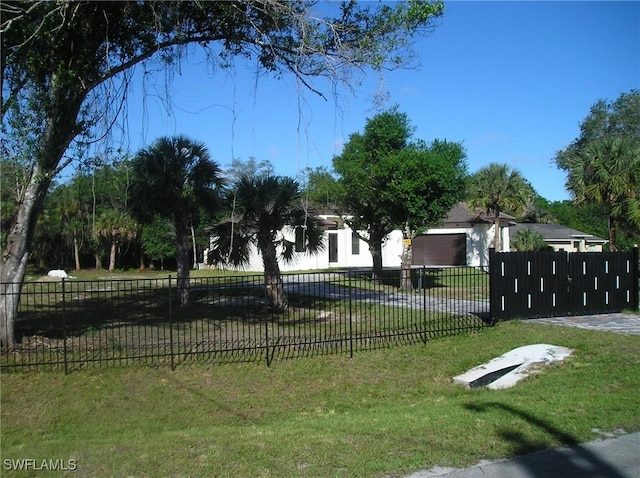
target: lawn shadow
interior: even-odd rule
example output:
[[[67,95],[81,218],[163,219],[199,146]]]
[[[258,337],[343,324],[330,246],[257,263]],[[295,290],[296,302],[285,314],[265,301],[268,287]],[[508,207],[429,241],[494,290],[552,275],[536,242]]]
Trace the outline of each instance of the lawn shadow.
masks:
[[[529,439],[517,429],[517,424],[509,428],[505,427],[497,431],[499,436],[514,445],[516,456],[513,460],[514,464],[527,472],[528,476],[539,478],[547,478],[551,476],[559,476],[589,478],[603,477],[614,478],[626,478],[624,474],[580,443],[576,437],[559,429],[548,422],[530,413],[512,406],[496,402],[472,403],[463,405],[466,409],[479,413],[483,413],[493,409],[501,410],[544,431],[548,436],[562,443],[564,448],[549,449],[546,443]]]

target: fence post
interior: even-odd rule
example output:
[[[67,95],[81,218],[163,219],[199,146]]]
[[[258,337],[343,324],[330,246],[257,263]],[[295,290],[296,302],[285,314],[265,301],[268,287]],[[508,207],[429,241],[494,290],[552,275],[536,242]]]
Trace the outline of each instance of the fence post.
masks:
[[[265,341],[265,345],[266,361],[267,367],[270,367],[271,363],[271,358],[269,342],[269,324],[268,317],[264,319]]]
[[[633,283],[635,286],[635,292],[632,299],[633,303],[632,305],[634,312],[638,312],[640,308],[640,257],[638,245],[636,244],[632,249],[632,256],[633,268],[634,272],[632,276],[633,278]]]
[[[353,344],[353,327],[352,306],[353,286],[352,282],[353,276],[350,271],[349,274],[349,331],[349,342],[350,358],[353,358],[354,349]]]
[[[66,297],[65,278],[63,277],[61,282],[62,290],[62,328],[63,350],[63,354],[64,372],[66,376],[68,373],[67,348],[66,323]]]
[[[489,262],[488,266],[489,278],[489,324],[492,325],[497,321],[496,319],[497,315],[496,308],[500,299],[497,276],[496,265],[496,251],[494,247],[489,247]]]
[[[426,292],[427,288],[426,275],[426,268],[424,264],[420,272],[421,275],[420,286],[422,288],[423,298],[423,327],[422,340],[425,345],[428,341],[427,310],[427,296]]]
[[[170,341],[170,355],[171,371],[175,370],[175,364],[173,342],[173,333],[172,310],[172,276],[170,275],[168,276],[169,302],[168,310],[169,318],[169,323],[170,331],[169,329]]]

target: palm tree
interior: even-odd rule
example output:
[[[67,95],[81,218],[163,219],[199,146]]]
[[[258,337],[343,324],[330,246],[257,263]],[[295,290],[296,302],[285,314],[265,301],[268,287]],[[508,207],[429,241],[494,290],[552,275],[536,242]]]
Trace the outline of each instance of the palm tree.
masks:
[[[95,233],[99,238],[103,238],[108,240],[110,245],[109,262],[109,266],[108,270],[112,272],[115,270],[116,256],[119,245],[124,241],[128,241],[135,238],[138,232],[138,226],[130,214],[113,209],[106,209],[96,218]]]
[[[132,196],[136,216],[144,223],[150,223],[155,215],[169,219],[174,226],[175,234],[178,288],[181,304],[186,305],[189,300],[189,284],[190,256],[189,234],[190,228],[197,219],[199,208],[213,210],[217,204],[218,188],[221,184],[220,170],[217,164],[212,161],[205,145],[184,136],[160,137],[149,148],[141,150],[133,160],[134,177],[132,185]]]
[[[516,232],[512,246],[518,251],[543,251],[549,249],[548,245],[541,234],[531,228],[526,228]]]
[[[468,194],[468,203],[471,208],[480,208],[493,217],[494,223],[494,246],[496,251],[500,251],[500,230],[499,225],[501,212],[508,212],[516,214],[527,206],[534,196],[533,188],[524,178],[518,170],[511,169],[505,164],[492,163],[480,170],[470,178]]]
[[[303,206],[301,189],[298,182],[290,178],[271,175],[242,175],[235,184],[225,192],[225,201],[229,208],[230,218],[212,228],[214,239],[214,254],[221,260],[239,266],[248,263],[251,245],[257,247],[263,259],[265,288],[271,307],[275,310],[284,310],[286,306],[278,258],[288,262],[293,260],[298,252],[316,253],[323,249],[321,222],[309,215]],[[297,240],[293,241],[286,238],[282,231],[288,231],[293,233]]]
[[[619,225],[625,224],[640,227],[640,148],[637,142],[628,137],[617,137],[607,136],[590,142],[570,155],[568,173],[567,188],[573,193],[575,204],[594,202],[605,207],[609,220],[609,244],[611,252],[617,250],[616,232]]]

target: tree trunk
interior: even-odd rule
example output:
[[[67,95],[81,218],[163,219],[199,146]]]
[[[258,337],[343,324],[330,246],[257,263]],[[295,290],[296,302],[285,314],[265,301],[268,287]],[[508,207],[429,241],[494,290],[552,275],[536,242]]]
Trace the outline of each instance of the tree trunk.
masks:
[[[97,251],[94,255],[95,261],[95,269],[97,270],[101,270],[102,268],[102,261],[99,253]]]
[[[614,219],[610,216],[609,217],[609,250],[612,252],[617,252],[616,229],[616,224]]]
[[[10,229],[7,239],[7,243],[3,251],[0,272],[0,281],[3,285],[4,290],[0,300],[0,342],[9,347],[15,346],[16,341],[15,326],[21,291],[28,261],[31,241],[33,236],[36,222],[43,205],[45,196],[51,182],[50,177],[41,170],[40,166],[36,163],[32,171],[29,184],[26,188],[17,213],[16,221]]]
[[[414,289],[411,276],[412,256],[412,240],[414,236],[407,223],[403,237],[403,245],[401,261],[401,277],[400,290],[411,291]]]
[[[0,272],[0,283],[12,283],[0,299],[0,342],[10,347],[14,346],[16,342],[15,326],[19,303],[19,296],[23,283],[36,223],[43,207],[46,194],[64,153],[73,139],[82,129],[77,123],[78,114],[87,92],[82,86],[69,88],[57,75],[53,75],[47,92],[48,96],[45,127],[39,139],[28,184],[21,199],[15,221],[9,232],[6,245],[2,253]]]
[[[140,248],[139,265],[139,270],[142,271],[146,269],[145,263],[144,260],[144,250],[141,244]]]
[[[499,214],[495,214],[497,215],[494,218],[494,247],[496,252],[500,252],[500,228],[499,224],[500,224]]]
[[[180,305],[184,306],[189,303],[189,288],[190,266],[189,255],[190,249],[186,232],[187,226],[178,222],[175,224],[176,236],[176,250],[177,272],[177,287],[180,300]]]
[[[287,305],[285,300],[283,284],[275,247],[270,237],[268,237],[258,239],[258,245],[263,258],[264,273],[265,291],[270,307],[275,311],[280,312],[286,310]]]
[[[372,258],[373,266],[371,279],[374,284],[381,284],[383,271],[383,266],[382,247],[386,234],[378,231],[371,231],[370,236],[368,240],[369,248]]]
[[[77,237],[74,233],[73,240],[74,256],[75,266],[75,270],[78,271],[81,269],[80,259],[79,252],[79,246],[77,238]]]
[[[110,249],[109,271],[112,272],[115,270],[116,257],[117,249],[117,242],[115,237],[112,237],[112,239]]]
[[[193,254],[193,269],[196,270],[198,269],[197,260],[197,249],[196,242],[195,233],[193,225],[190,226],[192,242]]]

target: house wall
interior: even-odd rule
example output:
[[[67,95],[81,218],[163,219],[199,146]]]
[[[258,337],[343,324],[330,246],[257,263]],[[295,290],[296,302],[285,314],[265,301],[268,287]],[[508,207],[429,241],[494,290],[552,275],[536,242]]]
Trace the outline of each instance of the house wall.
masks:
[[[324,249],[317,254],[297,253],[292,261],[287,263],[279,261],[281,271],[317,270],[321,269],[355,267],[372,267],[372,257],[367,243],[362,240],[358,240],[359,248],[358,254],[354,254],[352,240],[352,230],[345,225],[337,229],[324,231],[323,237]],[[402,233],[398,230],[391,233],[383,244],[382,253],[384,267],[400,267],[402,250]],[[256,247],[252,246],[248,263],[242,267],[234,267],[229,265],[219,266],[224,269],[263,272],[263,266],[262,258]],[[337,239],[337,261],[329,263],[329,237],[333,233]],[[295,241],[295,235],[292,229],[286,229],[279,234],[291,242]]]
[[[352,230],[340,221],[337,230],[325,230],[323,239],[324,249],[317,254],[297,253],[293,261],[288,263],[280,262],[281,271],[317,270],[321,269],[355,267],[372,267],[372,258],[368,245],[365,241],[359,240],[359,254],[354,254],[352,248]],[[468,266],[489,266],[489,250],[493,245],[493,237],[494,225],[485,223],[480,223],[472,226],[452,228],[436,228],[428,230],[427,234],[447,234],[464,233],[466,237],[466,262]],[[402,234],[401,230],[395,230],[384,241],[382,251],[384,267],[400,267],[402,251]],[[241,268],[235,268],[231,266],[223,266],[228,270],[263,271],[263,265],[262,258],[255,247],[252,247],[248,264]],[[335,234],[337,241],[337,261],[329,262],[329,234]],[[508,227],[501,228],[503,250],[509,250],[509,242]],[[285,229],[281,234],[290,241],[295,241],[295,235],[292,229]],[[323,219],[335,219],[334,217],[321,215]]]

